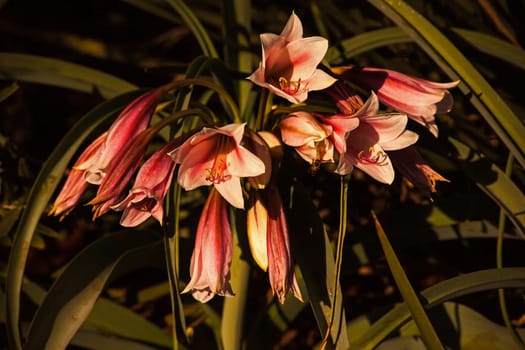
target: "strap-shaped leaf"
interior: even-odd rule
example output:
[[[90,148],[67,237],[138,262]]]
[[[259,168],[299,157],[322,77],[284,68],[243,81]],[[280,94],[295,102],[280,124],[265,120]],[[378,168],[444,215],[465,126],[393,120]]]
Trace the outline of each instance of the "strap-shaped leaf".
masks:
[[[421,292],[421,296],[426,302],[424,304],[425,308],[431,308],[444,302],[450,300],[474,293],[501,288],[525,288],[525,268],[515,268],[488,269],[464,274],[441,282]],[[360,338],[351,343],[351,349],[368,350],[374,349],[380,342],[410,319],[410,314],[408,307],[405,303],[400,303],[374,323]]]
[[[12,53],[0,53],[0,78],[4,79],[24,81],[34,83],[38,83],[72,89],[89,93],[98,93],[105,98],[111,98],[117,95],[137,89],[135,85],[109,74],[91,68],[57,59],[49,58],[35,55]]]
[[[98,106],[87,114],[72,127],[53,151],[43,166],[34,183],[27,200],[27,205],[22,214],[9,257],[7,280],[6,300],[7,320],[7,334],[12,348],[21,349],[20,333],[18,326],[19,320],[20,294],[26,261],[34,231],[43,212],[54,191],[58,185],[69,162],[84,140],[95,130],[111,118],[116,116],[127,104],[140,95],[141,91],[134,91],[117,97]]]
[[[218,54],[215,47],[212,42],[208,34],[197,17],[195,15],[191,9],[181,0],[166,0],[182,18],[185,23],[192,32],[197,40],[205,56],[218,57]]]
[[[43,349],[56,350],[65,349],[74,335],[90,314],[104,287],[116,269],[129,269],[131,265],[139,264],[143,266],[150,266],[155,256],[162,257],[159,252],[162,248],[159,237],[150,232],[134,230],[128,230],[107,236],[97,240],[82,251],[69,263],[50,289],[34,317],[24,346],[24,350]],[[121,306],[101,299],[99,307],[95,310],[94,319],[99,321],[105,318],[104,325],[98,324],[111,333],[113,328],[118,328],[118,322],[128,322],[124,337],[156,343],[167,347],[171,345],[171,339],[160,329],[151,323],[145,321],[138,315],[130,315],[124,320],[117,319]]]
[[[294,182],[287,213],[287,217],[289,221],[290,241],[293,253],[305,282],[310,304],[322,336],[326,334],[331,317],[331,309],[335,293],[333,289],[335,281],[335,267],[334,254],[318,213],[307,193],[303,185],[298,182]],[[342,298],[338,296],[335,300],[334,315],[334,321],[332,325],[331,334],[326,345],[328,349],[348,349],[348,337],[346,333],[346,321]],[[340,284],[336,293],[341,296]]]
[[[525,127],[522,122],[472,64],[438,29],[411,7],[401,0],[370,0],[368,1],[393,21],[403,30],[454,80],[458,79],[462,82],[458,87],[469,97],[471,102],[514,156],[521,166],[525,168]]]
[[[401,264],[382,227],[374,213],[372,212],[378,236],[382,247],[390,270],[400,293],[411,314],[412,318],[417,325],[423,341],[428,349],[433,350],[445,350],[429,318],[409,280]]]
[[[509,219],[514,225],[520,235],[525,238],[525,196],[521,189],[512,181],[507,174],[496,165],[491,163],[480,155],[475,153],[468,146],[453,138],[449,138],[456,148],[461,164],[466,175],[473,179],[476,183],[505,213]]]
[[[344,64],[345,60],[354,57],[371,50],[385,46],[412,42],[413,40],[408,34],[398,27],[389,27],[362,33],[341,41],[336,45],[330,47],[324,58],[332,65]],[[460,28],[452,28],[452,31],[457,34],[470,45],[482,52],[497,58],[503,61],[514,64],[518,68],[525,69],[525,50],[496,37],[482,32]]]

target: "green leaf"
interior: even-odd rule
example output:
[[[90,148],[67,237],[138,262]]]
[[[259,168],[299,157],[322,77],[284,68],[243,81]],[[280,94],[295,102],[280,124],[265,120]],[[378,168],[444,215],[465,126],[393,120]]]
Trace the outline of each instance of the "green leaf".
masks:
[[[182,18],[182,19],[195,36],[203,52],[207,56],[214,57],[218,57],[217,52],[209,36],[199,20],[195,15],[191,9],[181,0],[166,0],[177,12]]]
[[[340,65],[347,59],[377,48],[390,45],[413,41],[405,32],[396,27],[391,27],[371,31],[359,34],[344,40],[335,46],[331,46],[327,52],[325,58],[331,65]]]
[[[510,63],[521,69],[525,69],[525,50],[522,48],[491,35],[482,32],[460,28],[452,28],[452,31],[457,34],[471,45],[480,51]]]
[[[378,236],[386,258],[389,267],[400,293],[408,308],[426,346],[429,350],[440,350],[444,349],[442,344],[416,293],[412,287],[408,278],[401,264],[382,227],[374,213],[372,212]]]
[[[240,220],[234,223],[232,219],[232,215],[230,215],[230,219],[232,230],[233,249],[232,252],[231,277],[230,281],[232,289],[236,296],[232,298],[225,298],[223,306],[220,331],[223,345],[219,348],[236,350],[241,348],[244,320],[246,311],[246,303],[249,297],[248,290],[248,282],[250,275],[250,266],[246,260],[242,258],[243,252],[239,240],[239,233],[241,232],[246,235],[245,230],[242,230],[242,226],[237,227],[239,223],[242,225],[244,220]],[[236,215],[233,219],[238,218]]]
[[[466,145],[455,139],[449,138],[450,142],[455,146],[465,174],[474,180],[481,189],[503,210],[514,225],[523,238],[525,236],[525,195],[517,185],[498,167],[487,159],[476,153]]]
[[[135,91],[117,97],[98,106],[87,114],[74,125],[57,146],[44,164],[33,185],[27,201],[27,205],[22,214],[17,230],[9,257],[7,280],[6,303],[8,312],[7,335],[12,348],[21,349],[20,335],[18,325],[19,320],[20,294],[26,261],[31,241],[41,215],[45,209],[54,191],[58,185],[69,162],[84,140],[95,130],[111,118],[116,116],[123,108],[143,92]]]
[[[506,328],[493,322],[474,310],[464,305],[451,302],[446,302],[441,307],[432,309],[429,311],[431,319],[436,321],[434,323],[439,330],[445,343],[451,348],[466,349],[473,348],[480,349],[503,350],[517,350],[522,349],[522,346],[518,346],[514,341]],[[400,334],[404,337],[417,336],[418,332],[412,321],[410,321],[400,329]],[[525,330],[520,330],[521,334],[525,335]]]
[[[469,97],[471,102],[514,156],[520,165],[525,168],[525,127],[521,121],[466,57],[436,28],[432,24],[406,3],[400,0],[369,0],[369,2],[391,19],[402,29],[453,79],[458,79],[462,82],[458,87]]]
[[[425,299],[424,307],[429,309],[446,301],[479,292],[501,288],[525,288],[525,268],[506,268],[482,270],[457,276],[441,282],[419,293],[424,301]],[[362,350],[369,350],[373,349],[390,334],[401,326],[410,319],[410,313],[408,307],[405,303],[400,303],[372,324],[368,330],[364,331],[360,337],[351,343],[351,349]]]
[[[392,45],[405,43],[415,41],[405,32],[397,27],[389,27],[366,32],[358,34],[350,38],[343,40],[335,46],[331,46],[326,53],[325,58],[331,65],[338,65],[343,64],[346,60],[377,48]],[[496,37],[482,32],[460,28],[452,28],[453,32],[479,51],[513,64],[518,68],[525,69],[525,50]]]
[[[129,91],[137,89],[135,85],[114,76],[91,68],[57,59],[48,58],[34,55],[11,53],[0,53],[0,78],[12,80],[16,80],[62,87],[90,93],[98,93],[105,98],[111,98]]]
[[[311,199],[306,193],[305,188],[298,182],[293,182],[293,191],[290,195],[287,216],[289,223],[291,248],[305,282],[310,304],[322,336],[326,333],[331,317],[330,309],[334,301],[335,267],[334,254],[317,210],[314,206]],[[333,325],[327,346],[328,349],[348,349],[348,338],[346,332],[346,320],[341,297],[337,297],[335,301]],[[337,295],[341,296],[341,290],[338,284]],[[287,199],[283,198],[285,204]]]
[[[65,349],[76,332],[89,315],[89,325],[109,333],[119,330],[120,336],[152,343],[168,347],[171,343],[171,339],[163,331],[140,316],[119,305],[102,299],[98,301],[98,308],[93,308],[106,284],[113,273],[120,268],[127,270],[138,262],[142,266],[150,264],[152,257],[159,255],[157,248],[152,255],[152,248],[159,246],[159,238],[150,232],[128,230],[98,239],[78,254],[66,267],[50,289],[34,317],[24,346],[24,350],[41,349]]]
[[[15,81],[8,86],[1,89],[0,90],[0,102],[2,102],[8,98],[18,90],[19,86]]]

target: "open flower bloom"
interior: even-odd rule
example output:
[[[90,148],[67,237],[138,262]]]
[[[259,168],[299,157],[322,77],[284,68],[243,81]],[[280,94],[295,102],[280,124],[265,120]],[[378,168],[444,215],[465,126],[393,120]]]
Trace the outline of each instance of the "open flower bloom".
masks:
[[[186,293],[191,291],[194,298],[204,303],[210,300],[215,295],[232,296],[233,292],[229,281],[230,277],[230,268],[232,256],[232,245],[231,230],[228,218],[228,212],[227,203],[215,189],[212,189],[204,207],[201,216],[198,226],[195,241],[195,245],[190,264],[190,273],[191,279],[182,293]]]
[[[245,124],[231,124],[218,128],[205,128],[191,137],[169,155],[179,164],[178,181],[183,188],[191,190],[204,185],[213,185],[226,200],[235,207],[244,209],[244,202],[240,180],[241,177],[252,177],[260,175],[265,172],[264,162],[240,144],[244,134]]]
[[[410,146],[410,147],[399,150],[388,152],[389,156],[392,161],[394,166],[409,182],[425,191],[429,196],[431,192],[436,192],[436,182],[439,181],[450,182],[438,173],[427,164],[421,155],[414,146]]]
[[[298,111],[291,114],[285,118],[280,122],[281,137],[284,143],[294,148],[301,157],[310,164],[318,164],[328,162],[333,162],[333,144],[329,138],[333,131],[333,127],[322,123],[310,113],[302,111]]]
[[[164,88],[159,88],[150,91],[142,95],[130,103],[119,115],[110,127],[106,134],[103,144],[97,151],[96,155],[75,167],[80,170],[85,170],[86,181],[93,184],[100,184],[107,172],[108,168],[117,155],[125,151],[132,140],[141,132],[147,128],[158,102],[164,93]]]
[[[417,141],[418,135],[413,132],[406,130],[407,118],[405,114],[390,113],[388,114],[378,114],[379,103],[376,95],[373,92],[362,108],[350,117],[359,118],[359,126],[350,132],[347,137],[347,145],[346,152],[340,156],[339,163],[335,173],[343,175],[350,173],[354,166],[365,172],[378,181],[389,184],[393,181],[395,175],[393,167],[386,151],[401,149],[413,144]]]
[[[303,30],[301,21],[293,12],[280,35],[265,33],[260,35],[262,50],[262,60],[258,68],[248,79],[260,86],[268,89],[273,93],[288,100],[292,103],[300,103],[307,99],[308,91],[323,90],[332,84],[337,80],[328,74],[317,68],[328,48],[328,40],[319,36],[303,38]]]
[[[343,79],[354,83],[366,89],[370,89],[375,91],[380,101],[386,105],[400,112],[405,113],[412,119],[426,127],[433,135],[438,136],[438,130],[435,121],[435,114],[445,113],[451,110],[453,103],[453,99],[448,89],[452,88],[459,84],[459,81],[444,83],[437,83],[404,74],[391,70],[369,67],[362,68],[350,66],[336,67],[331,70]]]
[[[78,203],[82,195],[88,187],[88,183],[85,178],[85,170],[78,169],[77,166],[86,162],[97,154],[104,141],[106,138],[106,133],[104,133],[91,143],[82,153],[79,157],[69,173],[67,178],[48,215],[61,215],[60,221],[71,212]]]
[[[176,138],[156,151],[141,167],[138,172],[133,186],[126,198],[119,203],[115,204],[111,208],[116,211],[123,211],[120,224],[126,227],[133,227],[139,225],[150,217],[155,218],[162,226],[163,222],[163,201],[172,181],[173,173],[176,165],[168,153],[181,144],[182,139]]]

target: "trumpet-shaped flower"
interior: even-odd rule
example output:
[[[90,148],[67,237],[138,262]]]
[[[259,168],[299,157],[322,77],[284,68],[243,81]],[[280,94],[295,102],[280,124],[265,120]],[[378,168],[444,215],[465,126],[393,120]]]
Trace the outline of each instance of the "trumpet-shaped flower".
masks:
[[[293,12],[280,35],[265,33],[260,35],[262,50],[262,60],[258,68],[248,79],[260,86],[268,89],[273,93],[288,100],[292,103],[299,103],[306,100],[309,91],[325,89],[337,80],[317,67],[328,49],[328,40],[319,36],[303,38],[303,30],[301,21]]]
[[[439,181],[450,182],[438,173],[427,164],[421,155],[414,146],[411,146],[400,150],[392,151],[388,152],[389,156],[392,161],[394,166],[409,182],[425,191],[428,196],[431,192],[436,192],[436,182]]]
[[[195,241],[195,247],[192,256],[190,266],[190,273],[191,279],[182,293],[186,293],[191,291],[194,298],[204,303],[210,300],[216,294],[224,296],[232,296],[233,292],[229,281],[230,277],[230,268],[232,256],[232,245],[231,230],[228,218],[228,210],[226,202],[216,190],[212,189],[204,207],[201,216],[198,226]]]
[[[180,164],[178,175],[178,181],[187,191],[205,185],[213,185],[226,200],[235,207],[244,208],[244,201],[240,181],[240,177],[253,177],[265,173],[265,163],[241,144],[246,124],[230,124],[219,128],[204,128],[199,132],[191,137],[170,154],[176,163]]]
[[[111,208],[122,200],[125,194],[125,190],[136,171],[139,167],[155,132],[151,128],[143,131],[132,140],[126,149],[117,154],[107,169],[107,174],[103,178],[101,182],[96,195],[88,204],[93,205],[94,219],[108,212]]]
[[[162,226],[163,222],[163,200],[171,184],[174,170],[176,165],[168,153],[181,144],[182,140],[179,138],[173,140],[159,149],[142,165],[137,174],[134,185],[125,199],[111,207],[114,211],[123,211],[120,224],[126,227],[133,227],[139,225],[150,217],[155,218]]]
[[[130,103],[119,115],[110,127],[106,134],[103,144],[97,151],[96,155],[77,166],[78,169],[85,170],[86,180],[90,183],[100,185],[110,165],[118,155],[126,150],[133,139],[140,133],[147,128],[159,100],[164,95],[164,88],[159,88],[150,91],[142,95]]]
[[[252,191],[250,196],[251,204],[247,214],[247,227],[250,249],[253,257],[256,262],[263,270],[268,271],[270,284],[279,301],[283,304],[289,291],[298,299],[302,301],[302,296],[296,280],[293,261],[290,247],[286,219],[281,199],[277,189],[275,183],[271,182],[265,190],[256,191]]]
[[[65,216],[71,212],[78,203],[82,195],[88,187],[88,183],[85,178],[85,170],[77,169],[78,165],[87,162],[98,153],[99,150],[106,138],[106,133],[104,133],[95,140],[83,151],[70,171],[67,178],[50,211],[49,215],[61,216],[60,220],[62,220]]]
[[[438,136],[438,130],[435,121],[435,114],[445,113],[449,111],[453,104],[453,98],[448,90],[459,84],[459,81],[444,83],[438,83],[429,81],[404,74],[392,70],[369,67],[365,67],[361,68],[349,66],[332,68],[332,71],[340,76],[342,79],[350,81],[361,86],[361,87],[375,91],[380,101],[390,107],[400,112],[405,113],[412,119],[424,126],[434,135]]]
[[[375,179],[381,182],[391,184],[395,175],[393,167],[388,155],[385,151],[401,149],[409,146],[417,141],[418,135],[413,132],[406,130],[407,118],[405,114],[390,113],[390,114],[378,114],[379,103],[376,95],[373,92],[361,109],[350,117],[359,118],[359,126],[350,132],[347,137],[346,146],[346,152],[340,156],[339,163],[335,173],[343,175],[350,173],[355,166],[368,174]]]
[[[329,138],[333,131],[333,127],[322,123],[309,112],[298,111],[291,114],[280,122],[281,137],[284,143],[294,148],[301,157],[310,164],[318,164],[333,161],[333,144]]]

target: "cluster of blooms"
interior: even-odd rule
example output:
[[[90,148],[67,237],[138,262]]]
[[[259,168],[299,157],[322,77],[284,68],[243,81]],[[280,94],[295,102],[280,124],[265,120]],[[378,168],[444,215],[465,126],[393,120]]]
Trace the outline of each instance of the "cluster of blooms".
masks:
[[[151,216],[163,223],[163,201],[176,172],[178,183],[187,191],[202,186],[213,186],[205,203],[197,229],[190,269],[191,279],[183,292],[191,292],[198,301],[206,302],[216,295],[234,295],[229,281],[232,250],[231,226],[228,217],[228,204],[236,208],[247,209],[247,231],[253,258],[261,268],[268,271],[270,283],[279,301],[283,303],[288,291],[301,300],[301,294],[296,281],[285,213],[277,187],[277,170],[282,153],[282,143],[294,148],[300,157],[317,169],[322,163],[337,162],[336,174],[347,175],[356,167],[383,183],[392,184],[395,166],[409,181],[433,192],[436,180],[447,181],[426,164],[413,145],[419,136],[406,128],[409,117],[438,135],[433,115],[449,111],[453,102],[448,90],[459,82],[434,83],[389,70],[374,68],[339,67],[323,70],[318,67],[327,50],[327,39],[320,37],[303,37],[302,23],[293,13],[281,34],[261,34],[262,61],[249,80],[294,104],[305,102],[309,91],[325,91],[340,112],[332,115],[306,112],[298,109],[281,120],[277,132],[248,130],[246,124],[236,123],[219,126],[202,127],[187,135],[175,138],[143,161],[153,137],[160,127],[150,125],[155,109],[167,91],[166,87],[157,88],[139,97],[124,109],[109,129],[90,144],[77,159],[49,214],[65,216],[77,205],[89,184],[99,185],[96,195],[91,201],[95,219],[111,210],[122,211],[121,225],[129,227],[139,225]],[[363,101],[349,84],[356,84],[372,92],[367,100]],[[397,112],[392,113],[378,113],[380,101]]]

